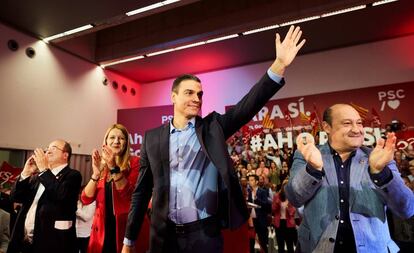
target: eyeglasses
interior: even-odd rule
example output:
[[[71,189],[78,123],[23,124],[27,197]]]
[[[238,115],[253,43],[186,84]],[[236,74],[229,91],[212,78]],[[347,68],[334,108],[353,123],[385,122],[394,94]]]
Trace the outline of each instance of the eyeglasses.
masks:
[[[49,151],[53,151],[53,152],[57,150],[59,150],[63,152],[68,152],[66,151],[62,148],[56,147],[58,146],[52,145],[54,146],[47,147],[45,150],[45,152]]]

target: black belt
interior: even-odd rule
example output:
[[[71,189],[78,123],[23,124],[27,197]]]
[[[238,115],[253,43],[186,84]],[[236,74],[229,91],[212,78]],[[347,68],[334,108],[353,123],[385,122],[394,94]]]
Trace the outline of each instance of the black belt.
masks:
[[[177,224],[170,220],[167,221],[167,226],[170,231],[174,231],[177,234],[186,234],[197,231],[205,229],[213,228],[219,230],[219,224],[217,218],[214,216],[210,216],[210,217],[192,222],[183,224]]]

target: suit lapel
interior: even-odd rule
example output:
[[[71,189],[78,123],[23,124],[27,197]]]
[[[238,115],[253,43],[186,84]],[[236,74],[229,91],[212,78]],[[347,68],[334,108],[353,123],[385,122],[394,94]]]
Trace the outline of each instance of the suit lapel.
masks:
[[[160,133],[160,139],[159,143],[160,147],[159,148],[160,152],[160,156],[162,165],[163,173],[168,179],[167,178],[168,187],[168,189],[170,184],[169,180],[170,176],[169,154],[169,150],[170,132],[170,126],[169,124],[165,124]]]
[[[361,181],[362,175],[364,171],[367,167],[368,161],[368,156],[360,149],[358,149],[356,154],[352,159],[352,161],[350,171],[350,190],[353,189],[358,189]],[[352,194],[351,195],[352,191],[350,191],[350,197],[349,201],[350,207],[352,207],[355,199],[356,194]]]
[[[205,144],[202,137],[202,126],[201,121],[198,116],[197,118],[196,116],[196,120],[195,129],[198,140],[200,143],[202,149],[208,158],[211,160],[211,159],[206,149]]]
[[[337,186],[338,184],[337,180],[337,176],[335,168],[335,166],[332,155],[329,148],[328,144],[326,144],[321,148],[321,152],[324,165],[326,179],[329,186],[330,185]]]
[[[326,144],[321,148],[321,152],[324,165],[326,181],[329,186],[328,188],[335,201],[333,201],[339,205],[339,199],[338,182],[337,175],[333,158],[331,151],[328,144]]]

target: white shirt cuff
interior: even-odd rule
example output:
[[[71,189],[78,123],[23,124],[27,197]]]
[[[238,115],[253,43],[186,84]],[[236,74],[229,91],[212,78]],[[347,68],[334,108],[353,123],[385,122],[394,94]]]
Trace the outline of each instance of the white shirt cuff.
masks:
[[[130,247],[134,246],[135,242],[135,241],[127,239],[129,238],[124,237],[123,244],[127,246],[131,246]]]

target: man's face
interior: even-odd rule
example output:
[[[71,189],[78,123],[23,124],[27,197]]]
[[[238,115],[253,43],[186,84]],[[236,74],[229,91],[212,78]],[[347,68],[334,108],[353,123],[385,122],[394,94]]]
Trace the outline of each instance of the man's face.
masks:
[[[364,139],[364,131],[361,119],[359,113],[355,109],[350,106],[346,105],[333,105],[331,114],[332,118],[332,124],[331,126],[324,121],[324,129],[328,134],[330,143],[333,148],[338,151],[352,151],[361,146],[362,146]]]
[[[57,140],[50,143],[47,149],[46,154],[48,161],[49,166],[53,168],[60,165],[67,163],[68,154],[65,150],[64,152],[64,147],[65,143],[63,141]]]
[[[250,187],[254,188],[256,187],[258,182],[255,177],[250,176],[248,179],[248,184],[249,182]]]
[[[203,93],[201,83],[193,80],[183,80],[178,87],[177,92],[172,92],[171,99],[174,106],[174,116],[180,116],[185,118],[190,119],[198,115],[202,105],[202,99]]]

